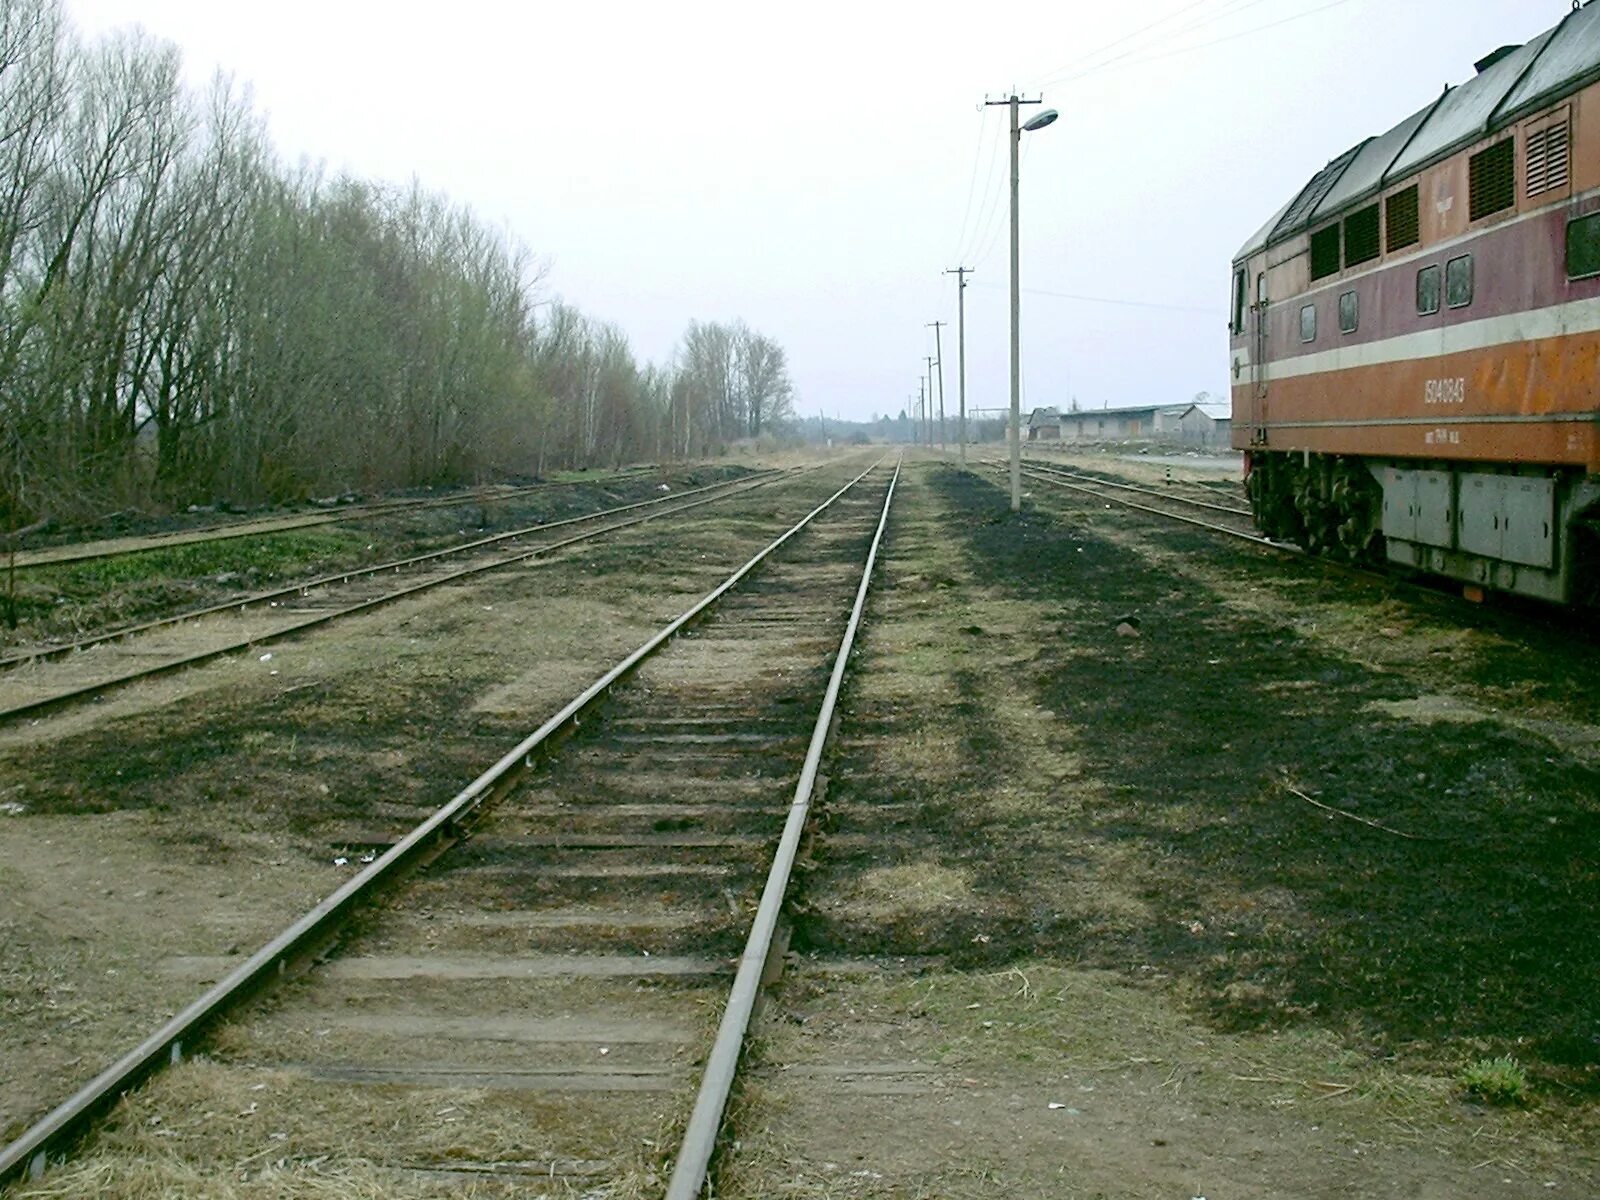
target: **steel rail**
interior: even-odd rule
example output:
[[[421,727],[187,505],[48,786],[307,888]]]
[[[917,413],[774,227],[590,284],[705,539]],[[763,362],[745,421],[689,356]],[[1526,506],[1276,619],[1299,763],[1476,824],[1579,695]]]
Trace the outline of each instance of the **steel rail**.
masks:
[[[1095,498],[1239,539],[1269,549],[1289,554],[1305,554],[1299,548],[1277,542],[1258,534],[1246,532],[1215,523],[1175,513],[1097,491],[1030,467],[1026,468],[1031,478],[1062,488],[1078,491]]]
[[[853,606],[837,655],[786,821],[699,1089],[666,1192],[667,1200],[695,1200],[701,1193],[717,1141],[760,988],[767,971],[782,910],[848,662],[863,616],[872,574],[883,538],[901,466],[898,459],[867,556]]]
[[[550,489],[575,486],[581,482],[627,481],[651,472],[643,469],[629,469],[589,481],[559,481],[517,486],[501,492],[490,488],[471,489],[448,496],[401,498],[371,501],[342,508],[276,517],[261,517],[143,535],[125,535],[150,539],[150,545],[93,549],[116,538],[103,538],[93,542],[40,547],[23,558],[20,549],[16,570],[68,565],[183,546],[255,536],[260,537],[333,523],[353,523],[393,514],[464,505],[500,503]],[[267,528],[260,527],[269,520],[283,522]]]
[[[1038,471],[1052,473],[1061,477],[1085,481],[1101,485],[1158,497],[1176,503],[1247,517],[1253,516],[1250,510],[1175,495],[1155,489],[1118,481],[1114,481],[1072,471],[1057,465],[1037,462],[1029,466]]]
[[[734,494],[774,480],[785,472],[774,469],[736,480],[724,481],[665,497],[655,497],[590,513],[520,528],[409,557],[331,573],[176,614],[117,629],[68,643],[61,643],[0,657],[0,669],[41,661],[48,661],[105,643],[209,615],[244,609],[284,598],[306,595],[312,589],[407,567],[553,529],[591,521],[646,507],[665,504],[723,488]]]
[[[269,644],[346,617],[369,611],[421,592],[479,574],[500,569],[541,557],[572,545],[698,507],[719,502],[777,481],[771,477],[733,492],[726,492],[672,508],[619,522],[489,562],[471,566],[315,615],[284,627],[237,640],[226,645],[202,651],[18,705],[0,709],[0,724],[20,717],[41,714],[90,696],[102,694],[139,681],[155,678],[257,646]]]
[[[481,813],[533,760],[533,755],[569,728],[642,663],[703,614],[882,463],[881,457],[737,569],[723,582],[612,667],[392,847],[287,928],[274,937],[195,1000],[0,1151],[0,1182],[22,1170],[35,1179],[44,1173],[50,1153],[81,1132],[99,1111],[162,1067],[181,1061],[184,1046],[191,1043],[206,1027],[252,993],[287,974],[290,967],[325,945],[354,908],[425,853],[448,846],[465,822]]]

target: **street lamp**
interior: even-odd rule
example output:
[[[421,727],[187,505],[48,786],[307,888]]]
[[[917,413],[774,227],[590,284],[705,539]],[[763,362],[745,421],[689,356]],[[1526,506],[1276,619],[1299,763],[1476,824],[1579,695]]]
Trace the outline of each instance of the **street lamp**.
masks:
[[[1003,101],[990,101],[989,104],[1006,104],[1010,111],[1010,473],[1012,511],[1021,511],[1020,378],[1020,339],[1019,326],[1020,304],[1019,271],[1019,147],[1021,133],[1039,130],[1053,123],[1059,115],[1055,109],[1045,109],[1023,124],[1019,125],[1019,108],[1021,104],[1037,104],[1041,100],[1025,101],[1013,94]]]

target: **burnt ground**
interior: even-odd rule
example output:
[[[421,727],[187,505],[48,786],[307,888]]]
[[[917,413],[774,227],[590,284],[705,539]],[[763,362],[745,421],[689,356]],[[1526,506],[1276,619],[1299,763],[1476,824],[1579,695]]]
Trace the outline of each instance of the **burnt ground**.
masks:
[[[1025,598],[1064,609],[1073,632],[1091,645],[1052,644],[1045,630],[1029,674],[1038,700],[1071,726],[1104,797],[1087,828],[1094,837],[1143,844],[1152,860],[1182,867],[1149,873],[1147,898],[1159,898],[1167,916],[1134,940],[1105,945],[1037,910],[1015,913],[1015,933],[1038,947],[1108,967],[1133,957],[1185,976],[1212,1015],[1229,1027],[1301,1016],[1366,1030],[1376,1051],[1438,1052],[1467,1037],[1538,1064],[1546,1081],[1600,1098],[1600,1004],[1590,983],[1600,976],[1600,765],[1484,713],[1481,719],[1431,722],[1393,715],[1400,705],[1436,692],[1442,680],[1428,665],[1374,667],[1310,639],[1279,618],[1240,614],[1198,579],[1152,580],[1149,561],[1069,516],[1034,509],[1017,522],[978,523],[967,544],[981,574],[1007,579]],[[1501,690],[1522,684],[1577,698],[1600,696],[1594,669],[1536,634],[1516,658],[1494,647],[1468,674]],[[1045,863],[1026,835],[995,870],[1011,894]],[[984,487],[947,475],[938,487],[958,512],[977,517]],[[1291,787],[1410,836],[1330,820],[1292,794]],[[1202,536],[1175,532],[1160,539],[1181,554],[1216,558],[1217,546]],[[1117,638],[1114,627],[1126,614],[1141,615],[1138,639]],[[1296,900],[1292,922],[1271,898],[1284,890]],[[1436,620],[1460,619],[1458,609],[1424,603]],[[960,954],[961,965],[988,965],[996,954]]]
[[[725,1163],[727,1195],[1253,1195],[1591,1195],[1600,1175],[1592,1149],[1600,1091],[1600,862],[1600,668],[1559,632],[1338,576],[1044,491],[1017,517],[987,478],[932,466],[907,486],[837,750],[828,821],[793,944],[801,955],[770,1020],[737,1122],[743,1148]],[[1501,1111],[1471,1103],[1458,1077],[1469,1062],[1509,1053],[1530,1076],[1520,1107]],[[862,953],[937,964],[910,981],[840,982],[826,964]]]

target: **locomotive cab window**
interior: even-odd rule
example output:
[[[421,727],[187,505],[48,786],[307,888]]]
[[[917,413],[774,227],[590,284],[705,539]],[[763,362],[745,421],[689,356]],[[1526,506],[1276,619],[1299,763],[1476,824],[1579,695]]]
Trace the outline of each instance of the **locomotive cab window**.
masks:
[[[1343,333],[1350,333],[1355,332],[1358,326],[1358,294],[1353,290],[1340,295],[1338,303],[1338,309],[1340,328]]]
[[[1300,311],[1300,329],[1301,341],[1308,343],[1315,340],[1316,334],[1316,305],[1304,305]]]
[[[1246,302],[1246,272],[1242,269],[1235,272],[1234,285],[1234,296],[1232,324],[1231,329],[1236,334],[1244,331],[1244,317]]]
[[[1474,286],[1473,267],[1473,256],[1469,254],[1448,260],[1446,267],[1446,304],[1452,308],[1464,307],[1472,302]]]
[[[1589,278],[1600,274],[1600,212],[1570,221],[1567,226],[1566,243],[1566,272],[1569,279]]]
[[[1429,315],[1439,312],[1441,297],[1441,267],[1436,264],[1418,270],[1416,286],[1416,300],[1418,315]]]

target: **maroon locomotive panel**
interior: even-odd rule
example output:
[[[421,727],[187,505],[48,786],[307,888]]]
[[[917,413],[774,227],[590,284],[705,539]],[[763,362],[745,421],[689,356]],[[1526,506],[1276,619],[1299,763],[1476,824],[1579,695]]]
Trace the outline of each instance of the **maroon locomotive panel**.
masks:
[[[1321,171],[1235,255],[1230,332],[1234,444],[1247,452],[1252,507],[1264,533],[1349,559],[1381,559],[1482,585],[1563,602],[1595,602],[1600,561],[1600,5],[1580,9],[1527,45],[1501,48],[1477,64],[1478,74],[1385,133],[1350,149]]]

